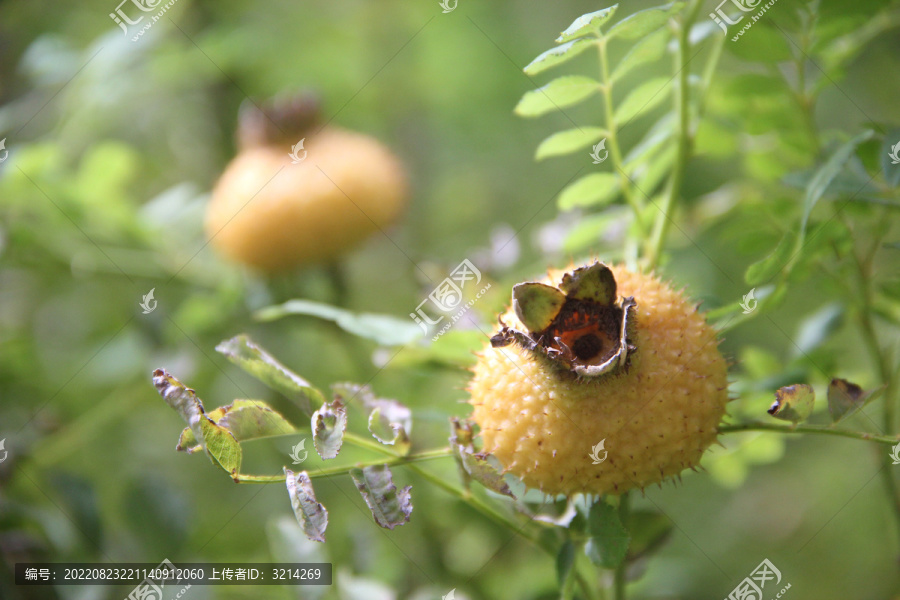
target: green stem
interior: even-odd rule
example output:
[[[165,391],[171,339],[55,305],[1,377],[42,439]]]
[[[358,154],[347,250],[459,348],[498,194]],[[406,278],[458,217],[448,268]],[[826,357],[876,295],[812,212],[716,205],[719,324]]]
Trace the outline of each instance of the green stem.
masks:
[[[450,456],[449,447],[423,452],[403,457],[396,456],[388,461],[383,458],[360,462],[350,465],[345,465],[311,471],[307,471],[311,479],[330,477],[347,474],[350,469],[381,465],[396,466],[411,465],[416,462],[441,458]],[[260,475],[238,474],[233,477],[235,483],[248,483],[263,484],[285,482],[285,474],[271,475]]]
[[[615,570],[614,581],[614,600],[626,600],[627,568],[627,561],[623,560]],[[630,511],[630,502],[629,493],[627,492],[620,496],[618,512],[621,523],[625,526],[628,520]]]
[[[645,252],[645,259],[648,270],[653,270],[658,266],[673,216],[673,212],[682,184],[693,141],[693,135],[691,131],[690,112],[689,64],[690,31],[702,5],[699,0],[694,0],[687,15],[680,25],[678,33],[678,42],[674,65],[678,80],[678,89],[674,97],[674,108],[678,117],[676,159],[667,187],[664,199],[655,220],[653,231]]]
[[[609,155],[612,160],[614,169],[619,173],[623,194],[627,202],[631,207],[642,235],[646,230],[643,220],[643,205],[634,193],[631,187],[631,183],[626,173],[618,137],[617,124],[615,120],[613,106],[613,83],[610,77],[606,38],[600,38],[598,42],[600,69],[601,69],[602,91],[604,99],[604,108],[607,133],[607,140],[609,144]]]
[[[793,426],[786,426],[762,422],[746,422],[742,423],[726,424],[719,427],[719,433],[733,433],[747,431],[772,431],[787,434],[816,434],[829,435],[862,440],[885,444],[894,445],[900,441],[900,436],[888,436],[862,432],[837,429],[823,426],[800,424]]]
[[[887,230],[886,226],[882,225],[874,239],[872,247],[862,262],[854,251],[853,260],[858,281],[858,291],[860,303],[858,318],[862,337],[873,361],[877,366],[881,382],[885,387],[884,396],[883,425],[885,431],[888,435],[894,431],[895,413],[895,401],[894,397],[896,381],[888,357],[881,349],[872,318],[873,296],[871,286],[871,270],[875,255]],[[890,504],[894,512],[900,541],[900,493],[892,469],[893,461],[885,452],[879,456],[882,466],[882,481]],[[883,219],[881,223],[889,223],[889,219]]]
[[[362,448],[381,454],[385,454],[392,457],[400,457],[401,455],[394,451],[392,446],[387,446],[376,441],[356,434],[351,432],[344,432],[343,440],[357,447]],[[449,456],[449,449],[447,449],[448,454]]]

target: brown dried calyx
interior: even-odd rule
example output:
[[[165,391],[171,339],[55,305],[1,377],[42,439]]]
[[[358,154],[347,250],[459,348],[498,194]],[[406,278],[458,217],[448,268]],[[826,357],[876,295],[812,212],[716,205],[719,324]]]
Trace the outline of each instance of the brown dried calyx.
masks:
[[[236,135],[238,147],[242,150],[261,146],[284,145],[290,146],[313,131],[319,123],[320,111],[320,102],[317,94],[309,90],[286,96],[277,97],[260,104],[248,100],[243,103],[240,109]]]

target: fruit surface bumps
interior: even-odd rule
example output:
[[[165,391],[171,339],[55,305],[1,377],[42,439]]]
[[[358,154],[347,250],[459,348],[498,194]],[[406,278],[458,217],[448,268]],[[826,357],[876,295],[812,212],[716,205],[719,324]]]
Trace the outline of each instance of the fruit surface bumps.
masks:
[[[333,258],[371,234],[390,225],[404,209],[407,195],[407,180],[403,166],[382,144],[370,137],[334,127],[326,127],[320,133],[307,137],[304,148],[308,154],[302,162],[293,165],[288,145],[264,145],[246,148],[230,163],[215,187],[206,215],[206,231],[215,247],[229,258],[265,271],[278,271]]]
[[[652,276],[629,272],[620,266],[612,266],[620,297],[633,296],[637,304],[636,350],[627,369],[593,379],[579,378],[570,372],[557,369],[516,344],[498,348],[488,347],[480,354],[469,389],[473,406],[473,420],[480,426],[484,451],[493,454],[509,471],[521,478],[525,484],[549,494],[621,494],[629,489],[657,483],[697,464],[704,450],[717,438],[717,427],[725,411],[727,399],[727,365],[719,351],[717,335],[686,298]],[[606,459],[595,465],[589,455],[593,447],[605,439]],[[509,327],[525,330],[511,309],[501,317]],[[552,271],[545,283],[557,286],[564,271]]]

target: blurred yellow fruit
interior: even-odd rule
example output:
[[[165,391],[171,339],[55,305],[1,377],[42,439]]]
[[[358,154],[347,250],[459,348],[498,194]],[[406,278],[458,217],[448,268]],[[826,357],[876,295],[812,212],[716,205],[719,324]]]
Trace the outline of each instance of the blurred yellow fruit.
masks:
[[[240,133],[242,149],[217,182],[206,211],[206,231],[214,246],[230,259],[271,273],[333,259],[376,231],[383,230],[395,221],[406,205],[408,189],[406,173],[400,161],[378,141],[365,135],[330,126],[320,129],[302,121],[293,136],[286,134],[297,121],[280,128],[276,136],[259,125],[259,115],[249,127],[243,123]]]

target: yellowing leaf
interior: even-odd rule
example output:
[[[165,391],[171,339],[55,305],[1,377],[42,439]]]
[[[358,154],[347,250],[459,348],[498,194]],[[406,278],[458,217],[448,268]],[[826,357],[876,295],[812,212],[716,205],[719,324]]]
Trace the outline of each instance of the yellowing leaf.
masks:
[[[815,398],[815,392],[809,384],[796,384],[780,388],[775,392],[776,399],[767,412],[776,418],[789,421],[795,424],[806,420],[812,412]]]
[[[832,378],[827,390],[827,396],[829,411],[835,423],[854,414],[864,407],[865,405],[879,397],[885,386],[880,387],[867,391],[855,384],[844,379]]]

